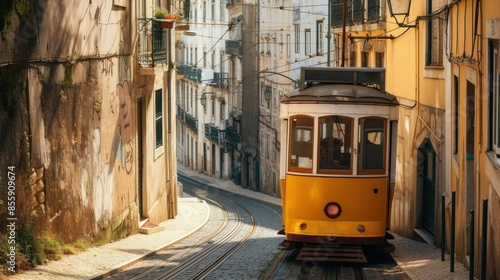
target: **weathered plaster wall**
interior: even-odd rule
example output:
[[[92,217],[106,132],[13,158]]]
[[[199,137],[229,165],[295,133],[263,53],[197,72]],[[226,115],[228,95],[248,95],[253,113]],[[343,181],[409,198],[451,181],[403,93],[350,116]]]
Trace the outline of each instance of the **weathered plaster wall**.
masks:
[[[0,121],[0,129],[6,132],[7,137],[3,138],[1,167],[5,170],[6,166],[13,165],[17,170],[17,196],[19,203],[18,215],[23,224],[36,224],[38,231],[46,231],[59,236],[65,240],[72,240],[84,236],[95,236],[104,230],[121,235],[137,230],[137,218],[135,180],[135,170],[132,156],[134,147],[132,128],[132,108],[130,102],[130,91],[127,80],[122,80],[117,70],[118,58],[108,59],[116,65],[107,69],[114,69],[116,74],[102,73],[102,60],[76,62],[70,66],[62,64],[38,65],[20,70],[19,85],[13,94],[13,116],[2,114]],[[124,221],[132,224],[123,233],[115,231]],[[22,149],[8,148],[17,146]],[[72,82],[64,84],[68,79]]]

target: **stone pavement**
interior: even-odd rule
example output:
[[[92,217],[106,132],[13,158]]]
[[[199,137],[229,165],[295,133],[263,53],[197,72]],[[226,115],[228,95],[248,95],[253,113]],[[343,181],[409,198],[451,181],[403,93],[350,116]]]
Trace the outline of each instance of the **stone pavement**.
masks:
[[[195,198],[179,198],[178,210],[178,214],[175,219],[168,220],[159,224],[165,227],[165,231],[154,233],[149,235],[141,234],[132,235],[118,241],[100,246],[91,248],[86,251],[73,255],[63,256],[61,260],[55,261],[51,261],[47,264],[38,266],[29,271],[25,271],[9,277],[8,279],[32,280],[49,279],[92,279],[103,278],[111,272],[115,271],[120,268],[126,267],[162,249],[194,232],[203,226],[208,221],[209,211],[209,207],[205,202]]]
[[[170,245],[201,228],[208,221],[209,209],[206,203],[194,198],[179,198],[177,218],[160,223],[166,227],[164,231],[148,235],[136,234],[115,242],[98,247],[92,248],[76,255],[64,256],[60,261],[52,261],[45,265],[38,266],[32,270],[13,275],[9,279],[20,279],[24,280],[37,279],[95,279],[102,278],[119,269],[130,265]],[[414,279],[468,279],[468,271],[463,264],[455,261],[454,272],[450,272],[450,256],[446,254],[445,261],[441,261],[441,253],[440,248],[426,243],[412,240],[393,234],[396,239],[389,241],[396,246],[396,251],[392,255],[394,259],[409,278]],[[256,199],[281,206],[281,199],[242,188],[231,181],[224,181],[191,171],[178,163],[178,172],[215,187]]]
[[[400,267],[410,279],[423,279],[427,280],[436,279],[469,279],[469,272],[462,263],[455,260],[454,265],[454,272],[450,272],[450,255],[445,253],[445,261],[441,261],[441,249],[433,245],[423,242],[413,240],[402,237],[396,234],[392,233],[396,239],[388,241],[396,246],[396,251],[390,254]]]

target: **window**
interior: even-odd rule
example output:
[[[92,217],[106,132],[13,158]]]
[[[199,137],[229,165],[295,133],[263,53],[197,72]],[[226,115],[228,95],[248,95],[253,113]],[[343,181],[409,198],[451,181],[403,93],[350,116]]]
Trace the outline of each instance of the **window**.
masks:
[[[220,111],[220,119],[223,120],[225,119],[226,103],[225,99],[223,99],[220,104],[221,104],[220,107],[221,108]]]
[[[159,148],[163,146],[163,116],[162,89],[158,89],[155,93],[155,136],[156,148]]]
[[[206,22],[207,16],[207,12],[206,1],[204,1],[203,0],[201,9],[202,11],[202,22]]]
[[[361,54],[361,67],[370,67],[369,60],[369,54],[371,54],[367,51],[362,51]]]
[[[220,51],[220,56],[219,60],[220,62],[219,64],[220,68],[220,72],[223,74],[225,74],[225,53],[222,49],[222,51]],[[224,83],[222,83],[227,85],[227,81]],[[214,64],[215,66],[215,61]]]
[[[290,142],[289,167],[290,171],[308,172],[312,172],[313,145],[312,140],[314,133],[314,120],[312,117],[300,116],[295,116],[290,118],[290,138],[291,136]]]
[[[454,76],[454,88],[453,99],[454,97],[453,104],[453,116],[452,114],[453,120],[453,153],[456,157],[458,153],[458,146],[459,118],[459,78],[456,76]]]
[[[325,37],[323,29],[323,21],[317,21],[317,28],[316,47],[316,54],[318,55],[322,55],[323,53],[324,37]]]
[[[286,50],[287,54],[286,52],[287,57],[290,57],[291,51],[290,52],[291,45],[291,41],[290,34],[287,34],[286,37]]]
[[[266,134],[266,159],[269,160],[270,158],[270,135],[268,134]]]
[[[197,63],[199,62],[198,59],[198,49],[196,46],[194,49],[194,55],[195,57],[193,63],[194,67],[198,67]]]
[[[215,0],[212,0],[211,3],[211,20],[215,20]]]
[[[300,53],[300,27],[299,25],[295,25],[294,27],[295,31],[295,53]]]
[[[212,51],[211,60],[211,69],[215,70],[215,65],[217,64],[216,61],[216,51],[214,50]],[[222,71],[221,72],[222,74]]]
[[[279,41],[279,52],[282,53],[283,53],[283,43],[284,45],[283,40],[283,34],[280,34],[279,37],[280,38]]]
[[[385,68],[385,61],[384,56],[385,58],[384,52],[375,52],[375,67],[380,68]]]
[[[490,130],[489,145],[491,150],[493,150],[497,157],[500,157],[500,69],[499,40],[491,40],[489,44],[489,78],[490,106],[490,116],[489,120],[490,124]]]
[[[215,105],[215,99],[211,99],[211,106],[210,110],[211,108],[211,114],[213,120],[215,116],[215,108],[216,110]]]
[[[203,62],[203,68],[207,68],[207,51],[205,46],[203,49],[203,58],[202,56]]]
[[[367,118],[361,118],[359,121],[360,132],[359,130],[358,157],[358,174],[383,174],[385,171],[386,160],[385,159],[385,154],[387,123],[385,119],[373,117],[369,117]]]
[[[305,55],[310,55],[311,53],[311,30],[309,29],[305,29]]]
[[[332,173],[331,171],[345,170],[341,173],[352,172],[352,153],[353,119],[351,118],[339,116],[328,116],[319,119],[319,168],[318,173]]]
[[[349,66],[352,67],[356,67],[356,49],[355,44],[349,44],[351,45],[347,47],[349,50]]]
[[[428,20],[427,25],[427,43],[426,66],[443,66],[444,34],[445,21],[443,15],[439,14],[438,16],[435,16]],[[440,1],[434,0],[428,0],[428,4],[429,14],[430,14],[440,8]]]

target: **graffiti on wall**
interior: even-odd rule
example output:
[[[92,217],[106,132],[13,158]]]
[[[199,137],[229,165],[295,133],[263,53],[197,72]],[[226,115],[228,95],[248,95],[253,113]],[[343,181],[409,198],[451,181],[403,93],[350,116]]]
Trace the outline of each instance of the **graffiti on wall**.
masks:
[[[108,163],[103,163],[101,155],[101,135],[100,130],[96,128],[94,131],[93,140],[93,170],[94,168],[93,177],[93,202],[95,218],[102,228],[108,226],[111,221],[112,215],[112,206],[113,198],[112,200],[114,178],[113,167]]]
[[[127,80],[125,80],[116,86],[116,92],[119,103],[118,117],[117,124],[113,140],[111,155],[111,166],[114,166],[116,160],[121,161],[121,166],[127,173],[131,172],[133,164],[132,165],[133,153],[132,135],[133,133],[132,128],[131,105],[131,101],[129,89],[129,84]]]

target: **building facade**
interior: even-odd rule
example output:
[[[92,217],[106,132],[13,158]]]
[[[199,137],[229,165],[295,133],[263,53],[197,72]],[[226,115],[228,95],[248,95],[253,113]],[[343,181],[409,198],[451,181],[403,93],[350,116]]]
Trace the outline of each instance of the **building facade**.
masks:
[[[177,107],[177,152],[179,162],[188,168],[224,180],[232,179],[231,160],[233,154],[226,139],[231,126],[229,121],[231,113],[230,109],[234,106],[236,100],[232,91],[228,74],[230,64],[227,59],[224,42],[229,32],[227,9],[224,1],[214,1],[210,3],[205,1],[190,1],[189,30],[176,30],[176,53],[177,57],[176,70],[178,96],[176,101]]]
[[[496,248],[499,232],[498,201],[500,171],[498,161],[498,70],[499,12],[498,3],[491,1],[471,2],[434,0],[430,1],[412,1],[407,19],[399,18],[399,25],[392,16],[387,27],[394,39],[387,40],[387,90],[397,96],[401,103],[398,133],[398,163],[391,220],[391,230],[409,238],[421,238],[438,246],[442,246],[475,275],[484,279],[495,279],[500,277],[497,265],[499,258]]]
[[[171,116],[174,106],[175,94],[170,65],[171,32],[157,27],[152,19],[155,6],[145,1],[113,1],[70,3],[55,1],[33,1],[26,5],[2,6],[2,12],[10,19],[3,24],[0,46],[1,99],[0,106],[1,152],[0,165],[2,170],[13,169],[15,173],[16,216],[20,227],[33,226],[39,234],[48,233],[68,242],[85,237],[97,240],[107,241],[135,233],[146,220],[155,223],[175,217],[177,210],[176,198],[177,194],[174,120]],[[0,209],[1,220],[7,217],[7,209],[4,204]],[[1,199],[6,201],[6,188],[1,188]],[[6,178],[2,175],[2,185]]]

